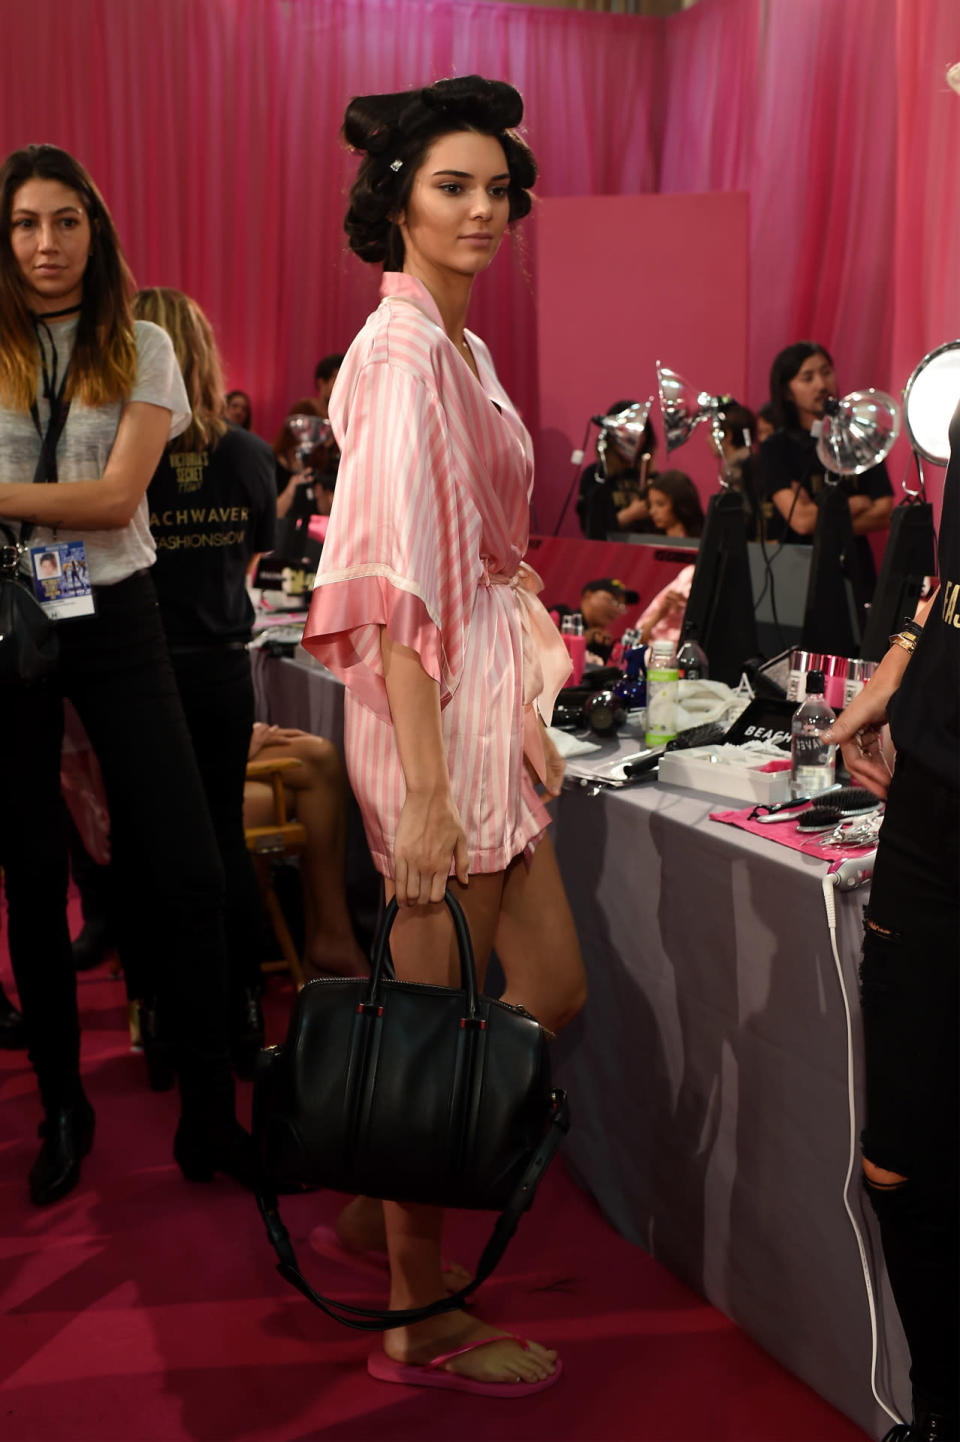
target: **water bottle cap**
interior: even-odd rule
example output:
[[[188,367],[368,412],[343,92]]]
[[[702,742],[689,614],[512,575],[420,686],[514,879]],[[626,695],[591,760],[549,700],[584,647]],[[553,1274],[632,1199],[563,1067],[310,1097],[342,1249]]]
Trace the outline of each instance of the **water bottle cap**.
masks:
[[[824,690],[824,677],[822,671],[818,670],[810,670],[806,676],[806,692],[808,696],[812,694],[823,694]]]

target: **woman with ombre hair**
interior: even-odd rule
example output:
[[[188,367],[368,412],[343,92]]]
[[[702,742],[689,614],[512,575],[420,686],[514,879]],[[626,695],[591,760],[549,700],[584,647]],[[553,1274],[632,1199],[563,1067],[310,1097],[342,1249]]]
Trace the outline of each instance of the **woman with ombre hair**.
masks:
[[[235,1121],[233,1085],[225,1033],[222,869],[149,574],[155,555],[145,491],[167,443],[190,423],[191,411],[169,336],[131,312],[132,282],[108,208],[82,165],[58,147],[40,144],[11,153],[0,168],[0,521],[16,534],[26,572],[29,547],[69,546],[78,574],[89,573],[95,611],[56,621],[60,655],[55,675],[37,685],[8,687],[0,713],[3,810],[0,820],[0,852],[9,903],[11,956],[44,1110],[43,1145],[30,1173],[30,1197],[38,1205],[54,1202],[73,1188],[93,1139],[95,1116],[81,1084],[75,976],[66,919],[66,866],[59,777],[64,697],[74,702],[101,765],[111,816],[111,842],[122,908],[119,940],[144,954],[173,1029],[182,1108],[173,1151],[185,1177],[206,1181],[218,1170],[249,1177],[249,1139]]]

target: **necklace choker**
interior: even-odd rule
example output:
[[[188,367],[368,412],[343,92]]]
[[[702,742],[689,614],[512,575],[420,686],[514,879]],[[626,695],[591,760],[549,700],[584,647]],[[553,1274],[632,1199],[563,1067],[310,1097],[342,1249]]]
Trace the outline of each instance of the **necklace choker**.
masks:
[[[79,313],[82,307],[80,303],[54,312],[40,313],[32,313],[35,321],[46,321],[74,314]]]

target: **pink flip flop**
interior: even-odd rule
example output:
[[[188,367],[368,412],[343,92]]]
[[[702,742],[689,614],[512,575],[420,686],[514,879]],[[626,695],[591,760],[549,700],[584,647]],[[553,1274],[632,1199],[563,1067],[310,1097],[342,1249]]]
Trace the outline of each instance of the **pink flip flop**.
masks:
[[[443,1370],[444,1365],[452,1359],[498,1340],[514,1340],[527,1349],[527,1342],[512,1334],[504,1333],[492,1337],[479,1339],[446,1353],[439,1355],[426,1364],[414,1365],[396,1362],[379,1349],[370,1353],[367,1360],[368,1373],[377,1380],[392,1383],[452,1390],[471,1394],[514,1399],[532,1395],[547,1389],[559,1380],[562,1373],[562,1364],[558,1358],[553,1374],[537,1382],[488,1383]]]

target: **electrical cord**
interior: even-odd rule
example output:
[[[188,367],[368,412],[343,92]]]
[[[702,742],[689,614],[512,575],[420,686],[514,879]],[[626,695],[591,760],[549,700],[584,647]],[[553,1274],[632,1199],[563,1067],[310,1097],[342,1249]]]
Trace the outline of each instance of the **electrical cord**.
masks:
[[[864,1238],[849,1201],[849,1187],[856,1159],[856,1125],[853,1034],[850,1008],[836,936],[835,888],[843,884],[838,872],[826,874],[822,881],[822,888],[832,952],[839,982],[845,1018],[847,1053],[847,1079],[849,1134],[849,1151],[847,1169],[842,1192],[843,1204],[856,1239],[864,1281],[869,1313],[871,1336],[871,1356],[870,1383],[873,1396],[879,1406],[896,1425],[905,1420],[882,1400],[877,1388],[878,1334],[876,1303]]]
[[[581,448],[581,461],[574,461],[574,476],[558,520],[553,533],[555,537],[559,535],[564,520],[580,476],[580,467],[585,457],[590,428],[593,423],[592,419],[587,421]]]

